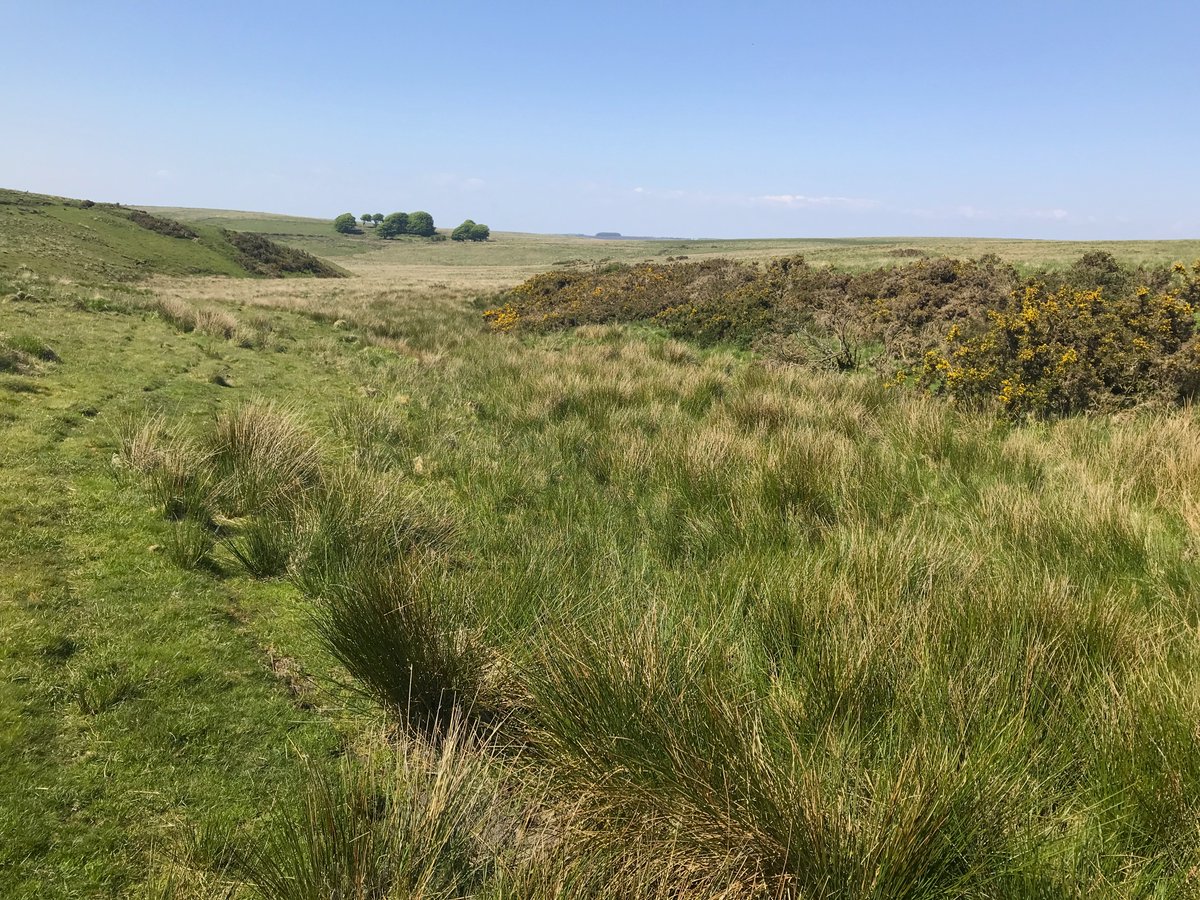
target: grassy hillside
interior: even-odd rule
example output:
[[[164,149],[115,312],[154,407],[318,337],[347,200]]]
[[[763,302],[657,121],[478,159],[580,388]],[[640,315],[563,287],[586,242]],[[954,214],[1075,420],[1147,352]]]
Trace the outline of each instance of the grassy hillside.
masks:
[[[142,206],[147,211],[185,223],[206,225],[252,233],[299,236],[322,235],[332,232],[331,219],[291,216],[273,213],[181,207]]]
[[[261,242],[249,249],[231,232],[211,225],[175,226],[161,217],[141,215],[134,209],[0,189],[0,276],[15,275],[24,269],[44,278],[83,281],[128,281],[152,275],[219,275],[241,277],[303,271],[307,274],[336,275],[336,269],[298,255],[295,248],[270,247]]]

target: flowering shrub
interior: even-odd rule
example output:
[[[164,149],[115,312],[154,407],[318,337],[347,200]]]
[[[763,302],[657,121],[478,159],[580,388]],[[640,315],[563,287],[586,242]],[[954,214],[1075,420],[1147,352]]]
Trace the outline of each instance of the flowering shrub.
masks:
[[[720,340],[748,342],[755,332],[765,326],[764,310],[770,306],[755,290],[756,271],[748,266],[728,260],[710,260],[696,263],[613,266],[586,272],[551,272],[534,276],[501,296],[502,303],[484,313],[485,319],[498,331],[529,330],[543,331],[592,324],[628,321],[654,321],[674,334],[709,343]]]
[[[1039,283],[1029,284],[1001,308],[988,310],[988,326],[982,330],[951,326],[941,346],[927,351],[918,375],[921,384],[969,402],[997,404],[1008,416],[1058,415],[1087,410],[1125,407],[1150,399],[1178,401],[1191,397],[1200,385],[1200,334],[1197,330],[1196,309],[1200,271],[1199,262],[1190,274],[1182,265],[1175,268],[1175,278],[1157,292],[1144,285],[1110,297],[1104,288],[1078,289],[1066,284],[1052,290]],[[903,371],[896,380],[906,380]]]
[[[1014,268],[992,255],[977,260],[927,259],[855,274],[809,265],[799,256],[757,264],[721,259],[608,266],[585,271],[556,271],[538,275],[499,296],[483,316],[499,332],[542,331],[613,322],[645,322],[701,344],[725,343],[750,348],[784,361],[846,371],[871,363],[881,372],[896,373],[890,383],[911,383],[973,403],[996,404],[1009,416],[1066,414],[1085,409],[1123,407],[1151,399],[1181,400],[1200,388],[1200,337],[1194,312],[1200,309],[1200,267],[1129,268],[1106,253],[1092,252],[1062,271],[1044,271],[1024,283]]]
[[[589,271],[556,271],[537,275],[497,298],[496,306],[483,314],[496,331],[540,331],[611,322],[643,321],[659,325],[675,336],[704,343],[725,342],[749,347],[773,345],[772,338],[806,332],[845,336],[851,324],[857,340],[867,344],[909,333],[913,322],[940,324],[982,308],[981,299],[1006,294],[1016,277],[1010,270],[984,261],[923,260],[915,264],[853,275],[827,267],[813,267],[797,255],[759,265],[726,259],[610,266]],[[924,342],[926,348],[940,333]]]

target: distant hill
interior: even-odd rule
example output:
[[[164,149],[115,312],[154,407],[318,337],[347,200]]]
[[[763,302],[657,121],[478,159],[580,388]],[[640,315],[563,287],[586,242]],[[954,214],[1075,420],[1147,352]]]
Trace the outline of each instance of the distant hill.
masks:
[[[568,236],[591,240],[612,241],[639,241],[643,242],[656,241],[687,241],[696,239],[659,236],[635,235],[627,235],[617,232],[598,232],[594,234],[573,233]]]
[[[257,234],[248,234],[205,223],[185,223],[130,207],[0,189],[0,273],[28,268],[42,275],[83,280],[129,281],[151,275],[224,275],[236,277],[277,277],[290,276],[341,277],[345,271],[301,250],[283,246]]]

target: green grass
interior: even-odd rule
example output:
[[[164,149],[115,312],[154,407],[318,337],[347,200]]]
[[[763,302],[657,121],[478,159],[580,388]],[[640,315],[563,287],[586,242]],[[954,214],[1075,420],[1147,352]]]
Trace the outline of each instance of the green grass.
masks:
[[[154,275],[220,275],[245,278],[250,272],[220,227],[197,224],[194,238],[173,237],[148,229],[128,220],[125,209],[101,203],[86,208],[78,201],[0,189],[0,278],[19,284],[22,276],[34,276],[52,281],[63,279],[92,283],[130,281]]]
[[[144,882],[155,858],[176,847],[181,825],[255,821],[280,794],[299,789],[298,760],[306,755],[320,763],[342,744],[338,713],[302,709],[274,673],[268,650],[290,657],[311,644],[296,596],[278,584],[221,574],[238,568],[225,556],[219,569],[180,565],[172,547],[178,525],[164,520],[138,479],[114,470],[112,463],[125,422],[153,408],[203,417],[235,395],[297,380],[315,397],[337,382],[317,366],[296,373],[294,357],[178,334],[152,314],[91,313],[66,303],[0,304],[0,328],[16,321],[54,347],[63,361],[42,373],[0,383],[0,634],[0,770],[0,895],[7,897],[118,896]],[[246,386],[230,390],[210,383],[207,373],[219,366]],[[307,324],[299,319],[289,326],[302,338]]]
[[[180,207],[143,206],[142,208],[154,214],[190,224],[208,225],[233,230],[282,236],[321,236],[332,233],[332,220],[267,213]]]
[[[123,293],[59,286],[42,297],[0,300],[0,327],[37,366],[0,374],[0,850],[0,893],[7,896],[472,897],[1122,898],[1195,896],[1200,855],[1200,631],[1200,422],[1191,408],[1013,426],[874,379],[771,366],[726,347],[694,348],[648,328],[607,325],[527,338],[487,333],[470,278],[399,283],[379,261],[353,260],[363,277],[339,282],[168,280]],[[440,244],[379,250],[430,255],[397,271],[440,270]]]

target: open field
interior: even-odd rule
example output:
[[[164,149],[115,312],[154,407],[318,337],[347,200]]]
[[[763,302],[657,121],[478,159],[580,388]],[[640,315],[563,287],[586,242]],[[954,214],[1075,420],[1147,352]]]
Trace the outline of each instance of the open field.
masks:
[[[367,229],[363,235],[336,235],[329,220],[256,213],[167,207],[143,207],[151,212],[186,222],[210,224],[243,231],[268,233],[284,242],[330,259],[360,258],[359,266],[404,266],[437,267],[449,270],[491,268],[498,284],[514,282],[547,269],[576,263],[657,261],[680,256],[696,259],[726,256],[753,261],[801,253],[813,264],[832,264],[855,271],[900,263],[919,255],[976,258],[990,253],[1021,266],[1063,266],[1092,251],[1109,252],[1126,264],[1163,263],[1200,258],[1200,241],[1103,241],[1081,242],[987,239],[897,237],[834,239],[712,240],[601,240],[571,236],[494,232],[489,243],[430,243],[420,239],[379,240]]]
[[[482,317],[494,294],[559,260],[680,256],[655,245],[504,235],[483,247],[402,242],[335,256],[356,277],[334,280],[153,276],[114,287],[25,259],[0,293],[0,861],[0,897],[452,898],[651,897],[926,898],[1195,897],[1200,886],[1200,421],[1190,404],[1017,423],[858,371],[842,374],[774,364],[733,344],[684,342],[643,321],[503,334]],[[756,258],[785,251],[852,268],[912,261],[887,254],[905,242],[705,242],[709,252]],[[1121,245],[1127,259],[1166,262],[1200,255],[1200,243]],[[1069,263],[1079,246],[1007,244],[1017,262]],[[962,242],[956,252],[977,256],[996,242]]]

